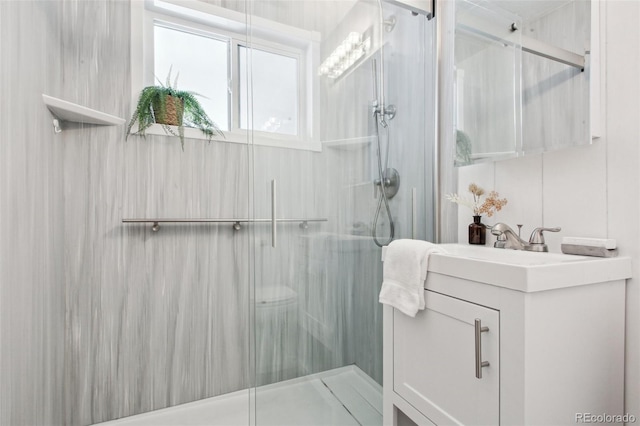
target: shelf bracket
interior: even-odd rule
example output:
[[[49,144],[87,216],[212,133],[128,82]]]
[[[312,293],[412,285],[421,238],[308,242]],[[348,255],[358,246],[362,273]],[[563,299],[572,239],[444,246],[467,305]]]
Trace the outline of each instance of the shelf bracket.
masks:
[[[54,132],[57,134],[62,132],[60,121],[56,118],[55,117],[52,121]]]

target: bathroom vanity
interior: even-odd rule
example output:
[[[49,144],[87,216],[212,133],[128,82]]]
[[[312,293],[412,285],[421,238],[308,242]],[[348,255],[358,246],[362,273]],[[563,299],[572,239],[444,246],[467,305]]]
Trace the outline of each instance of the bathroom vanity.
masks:
[[[536,253],[452,244],[442,246],[449,254],[433,254],[429,260],[429,271],[425,285],[426,308],[413,319],[388,306],[384,305],[384,425],[428,425],[455,424],[478,425],[573,425],[581,414],[623,416],[624,365],[625,278],[631,278],[631,259],[622,257],[609,259],[548,253]]]

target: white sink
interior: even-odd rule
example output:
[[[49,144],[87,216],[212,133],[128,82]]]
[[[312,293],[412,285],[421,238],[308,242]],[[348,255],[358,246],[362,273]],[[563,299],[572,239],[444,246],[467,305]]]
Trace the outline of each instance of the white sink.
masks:
[[[433,254],[429,261],[429,271],[442,274],[526,292],[533,292],[631,278],[631,259],[627,257],[605,258],[548,253],[541,253],[459,244],[444,244],[440,245],[448,254]]]

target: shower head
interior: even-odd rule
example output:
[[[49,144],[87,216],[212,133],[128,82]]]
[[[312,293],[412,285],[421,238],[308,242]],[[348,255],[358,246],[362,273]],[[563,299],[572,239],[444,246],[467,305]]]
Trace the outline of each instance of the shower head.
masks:
[[[383,110],[385,105],[379,100],[378,93],[378,83],[377,62],[376,58],[372,58],[372,62],[373,88],[374,99],[372,103],[372,115],[377,119],[379,124],[386,128],[387,124],[384,118]]]
[[[385,113],[377,113],[377,118],[378,122],[383,128],[387,128],[388,126],[388,124],[385,119],[384,114]]]
[[[380,125],[384,128],[388,127],[387,119],[390,120],[394,118],[396,114],[396,105],[389,105],[385,106],[381,104],[380,105],[376,99],[372,103],[372,114],[376,119],[379,125]]]
[[[380,81],[378,80],[377,65],[377,60],[373,57],[372,62],[373,85],[374,99],[372,103],[372,114],[377,120],[380,125],[384,128],[388,127],[387,119],[394,119],[396,112],[396,107],[393,105],[385,105],[384,100],[384,71],[381,64],[381,77]],[[378,97],[378,82],[380,85],[381,98]]]

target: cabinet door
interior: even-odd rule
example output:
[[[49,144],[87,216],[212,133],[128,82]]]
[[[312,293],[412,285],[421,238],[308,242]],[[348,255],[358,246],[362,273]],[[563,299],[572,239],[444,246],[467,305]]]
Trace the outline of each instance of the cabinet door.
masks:
[[[411,318],[394,309],[394,391],[406,400],[436,424],[499,425],[499,311],[429,291],[425,292],[426,309]],[[476,378],[476,354],[479,349],[482,361],[488,361],[490,365],[480,368],[482,378]],[[481,327],[488,327],[488,331],[480,332],[480,340],[476,342],[475,319],[481,320]]]

